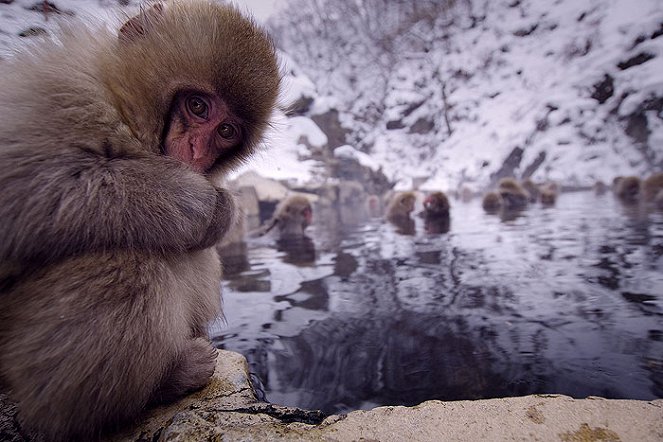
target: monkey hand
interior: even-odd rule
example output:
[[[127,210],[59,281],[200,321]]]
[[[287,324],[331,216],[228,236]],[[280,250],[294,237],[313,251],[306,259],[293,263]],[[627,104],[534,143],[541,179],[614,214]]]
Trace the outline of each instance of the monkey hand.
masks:
[[[182,351],[176,364],[170,374],[164,381],[160,390],[156,392],[152,402],[161,403],[171,402],[183,396],[206,386],[209,382],[215,370],[218,350],[212,346],[210,342],[202,338],[196,338],[187,342],[187,346]]]
[[[214,246],[219,242],[235,222],[236,212],[236,205],[233,195],[227,190],[216,187],[216,205],[213,214],[210,219],[210,223],[200,242],[195,249],[202,249]]]

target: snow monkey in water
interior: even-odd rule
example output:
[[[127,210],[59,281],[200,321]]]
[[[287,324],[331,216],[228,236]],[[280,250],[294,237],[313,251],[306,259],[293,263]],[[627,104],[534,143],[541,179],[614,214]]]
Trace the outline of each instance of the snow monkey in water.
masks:
[[[313,213],[311,203],[307,197],[300,195],[292,195],[281,202],[277,207],[273,216],[261,233],[264,234],[276,227],[279,233],[279,238],[290,238],[301,237],[305,235],[305,230],[312,222],[312,217]]]
[[[482,201],[482,206],[484,210],[488,213],[495,213],[499,211],[503,206],[503,202],[502,198],[499,193],[494,191],[490,191],[485,194]]]
[[[640,178],[636,176],[628,176],[624,177],[616,177],[613,183],[615,194],[620,201],[627,204],[634,204],[638,202],[641,196],[642,184]]]
[[[445,233],[449,231],[450,223],[450,205],[449,200],[444,192],[438,191],[439,192],[434,192],[425,197],[423,204],[425,210],[420,214],[424,219],[424,228],[427,233]]]
[[[215,350],[208,341],[206,326],[220,311],[220,264],[214,247],[233,220],[234,204],[228,192],[213,185],[225,171],[249,156],[259,143],[276,101],[281,79],[273,45],[266,33],[231,6],[203,0],[160,2],[124,23],[117,34],[76,22],[65,23],[59,35],[3,62],[0,70],[0,233],[0,383],[17,403],[19,423],[29,436],[47,440],[92,440],[136,418],[147,405],[172,400],[207,384],[215,367]]]
[[[393,196],[388,205],[386,210],[387,214],[386,216],[387,220],[398,228],[398,233],[409,235],[414,235],[415,224],[410,215],[414,211],[416,199],[416,194],[413,192],[399,192]]]
[[[550,206],[555,204],[559,193],[559,187],[556,183],[552,182],[548,182],[539,186],[539,199],[542,205],[546,206]]]
[[[513,178],[503,178],[498,184],[497,192],[501,196],[504,210],[519,210],[523,209],[527,206],[530,196],[526,190]]]
[[[645,201],[650,202],[656,201],[656,200],[660,201],[660,198],[657,198],[663,190],[663,173],[655,173],[646,178],[642,183],[642,190],[643,196]]]
[[[535,183],[529,178],[527,178],[522,181],[521,186],[528,192],[529,196],[529,203],[534,203],[538,201],[540,192],[539,186]]]

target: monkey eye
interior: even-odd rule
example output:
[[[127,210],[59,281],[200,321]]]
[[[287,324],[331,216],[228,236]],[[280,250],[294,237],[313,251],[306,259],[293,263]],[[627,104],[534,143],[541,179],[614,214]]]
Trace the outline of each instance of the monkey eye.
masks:
[[[186,101],[187,109],[194,115],[206,119],[208,115],[208,106],[204,100],[198,96],[194,95],[190,97]]]
[[[225,139],[233,139],[235,136],[237,132],[234,126],[228,123],[222,123],[218,128],[218,133]]]

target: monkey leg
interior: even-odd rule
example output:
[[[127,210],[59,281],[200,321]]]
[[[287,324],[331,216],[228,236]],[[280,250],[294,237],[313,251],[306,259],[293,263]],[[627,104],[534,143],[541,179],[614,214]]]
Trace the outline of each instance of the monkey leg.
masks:
[[[195,334],[216,314],[220,304],[220,265],[215,250],[207,249],[183,256],[168,258],[126,252],[89,255],[65,261],[26,278],[0,299],[0,373],[9,386],[11,395],[18,403],[20,421],[28,433],[41,434],[47,440],[96,439],[103,430],[111,430],[136,417],[149,402],[161,399],[170,399],[204,385],[214,370],[214,350]]]

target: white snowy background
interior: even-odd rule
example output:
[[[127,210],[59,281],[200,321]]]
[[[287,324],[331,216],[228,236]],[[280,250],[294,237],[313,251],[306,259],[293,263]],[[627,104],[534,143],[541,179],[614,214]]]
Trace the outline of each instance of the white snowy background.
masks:
[[[646,174],[663,168],[663,0],[484,0],[407,2],[382,0],[335,1],[283,0],[276,2],[246,1],[239,6],[254,14],[272,33],[279,47],[285,77],[281,106],[261,153],[247,166],[263,175],[302,183],[324,180],[323,159],[337,156],[352,157],[375,170],[380,169],[400,188],[455,190],[463,183],[476,190],[484,189],[502,175],[531,176],[537,180],[551,179],[570,186],[590,186],[598,179],[609,183],[615,175]],[[27,29],[51,31],[60,17],[72,14],[108,21],[117,20],[119,10],[135,10],[139,2],[130,0],[127,7],[119,7],[119,0],[50,0],[63,14],[40,12],[41,0],[0,0],[0,57],[6,58],[21,47],[21,41],[39,36],[20,37]],[[333,109],[345,131],[343,142],[331,146],[328,128],[313,121]],[[309,104],[295,112],[288,112],[289,105],[305,98]]]

